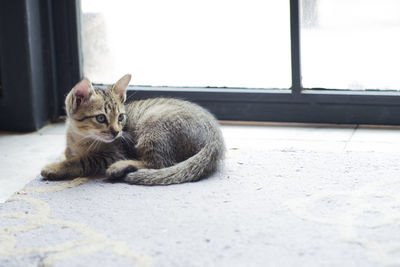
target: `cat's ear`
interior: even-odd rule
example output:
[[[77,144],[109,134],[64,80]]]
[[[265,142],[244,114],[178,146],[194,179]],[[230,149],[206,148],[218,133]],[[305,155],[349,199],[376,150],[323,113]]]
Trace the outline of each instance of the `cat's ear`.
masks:
[[[112,88],[113,92],[117,94],[120,98],[122,103],[124,103],[126,99],[126,91],[128,86],[131,79],[131,75],[130,74],[126,74],[120,79],[116,82]]]
[[[81,104],[89,101],[94,91],[91,83],[88,78],[83,78],[82,80],[75,85],[71,91],[72,97],[72,101],[73,109],[76,110]]]

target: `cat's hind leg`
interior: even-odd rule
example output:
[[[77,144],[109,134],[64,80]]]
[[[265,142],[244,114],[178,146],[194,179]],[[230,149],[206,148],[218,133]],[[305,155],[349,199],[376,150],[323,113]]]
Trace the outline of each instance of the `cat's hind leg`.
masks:
[[[174,156],[174,151],[172,147],[172,143],[169,139],[167,134],[165,135],[160,134],[161,131],[157,131],[153,130],[152,132],[157,132],[157,135],[150,134],[142,136],[138,141],[136,148],[138,152],[139,156],[139,160],[121,160],[114,163],[107,169],[106,174],[110,180],[125,180],[126,176],[130,173],[135,172],[140,169],[160,169],[168,167],[176,164]]]
[[[111,180],[116,180],[120,179],[124,177],[129,173],[134,172],[140,169],[146,168],[146,164],[142,161],[134,160],[121,160],[116,162],[109,166],[106,172],[107,177]]]

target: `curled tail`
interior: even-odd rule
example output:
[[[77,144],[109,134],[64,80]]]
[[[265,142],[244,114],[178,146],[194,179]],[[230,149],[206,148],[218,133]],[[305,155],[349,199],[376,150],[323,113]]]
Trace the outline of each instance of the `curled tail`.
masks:
[[[223,143],[213,142],[212,143],[206,144],[198,153],[187,159],[175,165],[161,169],[139,169],[138,171],[129,173],[125,176],[123,180],[128,183],[146,185],[165,185],[197,181],[205,177],[214,172],[217,167],[219,162],[223,155],[225,149]]]

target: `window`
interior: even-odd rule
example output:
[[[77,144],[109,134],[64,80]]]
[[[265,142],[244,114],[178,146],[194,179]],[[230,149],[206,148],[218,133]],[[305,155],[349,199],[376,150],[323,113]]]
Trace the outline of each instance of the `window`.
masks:
[[[280,0],[150,0],[144,1],[134,0],[130,1],[122,0],[109,1],[89,0],[82,0],[82,17],[84,68],[84,73],[96,83],[111,83],[127,72],[133,74],[133,85],[204,87],[278,88],[289,88],[291,84],[290,49],[290,25],[289,2]]]
[[[303,84],[305,88],[328,88],[362,90],[368,89],[389,90],[400,90],[399,64],[400,60],[400,0],[301,0],[302,17],[301,24],[301,43]]]

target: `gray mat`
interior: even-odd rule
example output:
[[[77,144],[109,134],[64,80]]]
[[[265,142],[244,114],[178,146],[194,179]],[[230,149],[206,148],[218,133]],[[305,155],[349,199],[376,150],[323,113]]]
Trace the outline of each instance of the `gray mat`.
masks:
[[[0,207],[0,266],[222,266],[400,266],[400,183],[399,168],[400,156],[386,153],[278,151],[266,151],[254,148],[250,150],[230,149],[224,165],[216,174],[200,182],[177,185],[149,187],[106,183],[101,179],[78,178],[72,181],[46,182],[37,178]]]

